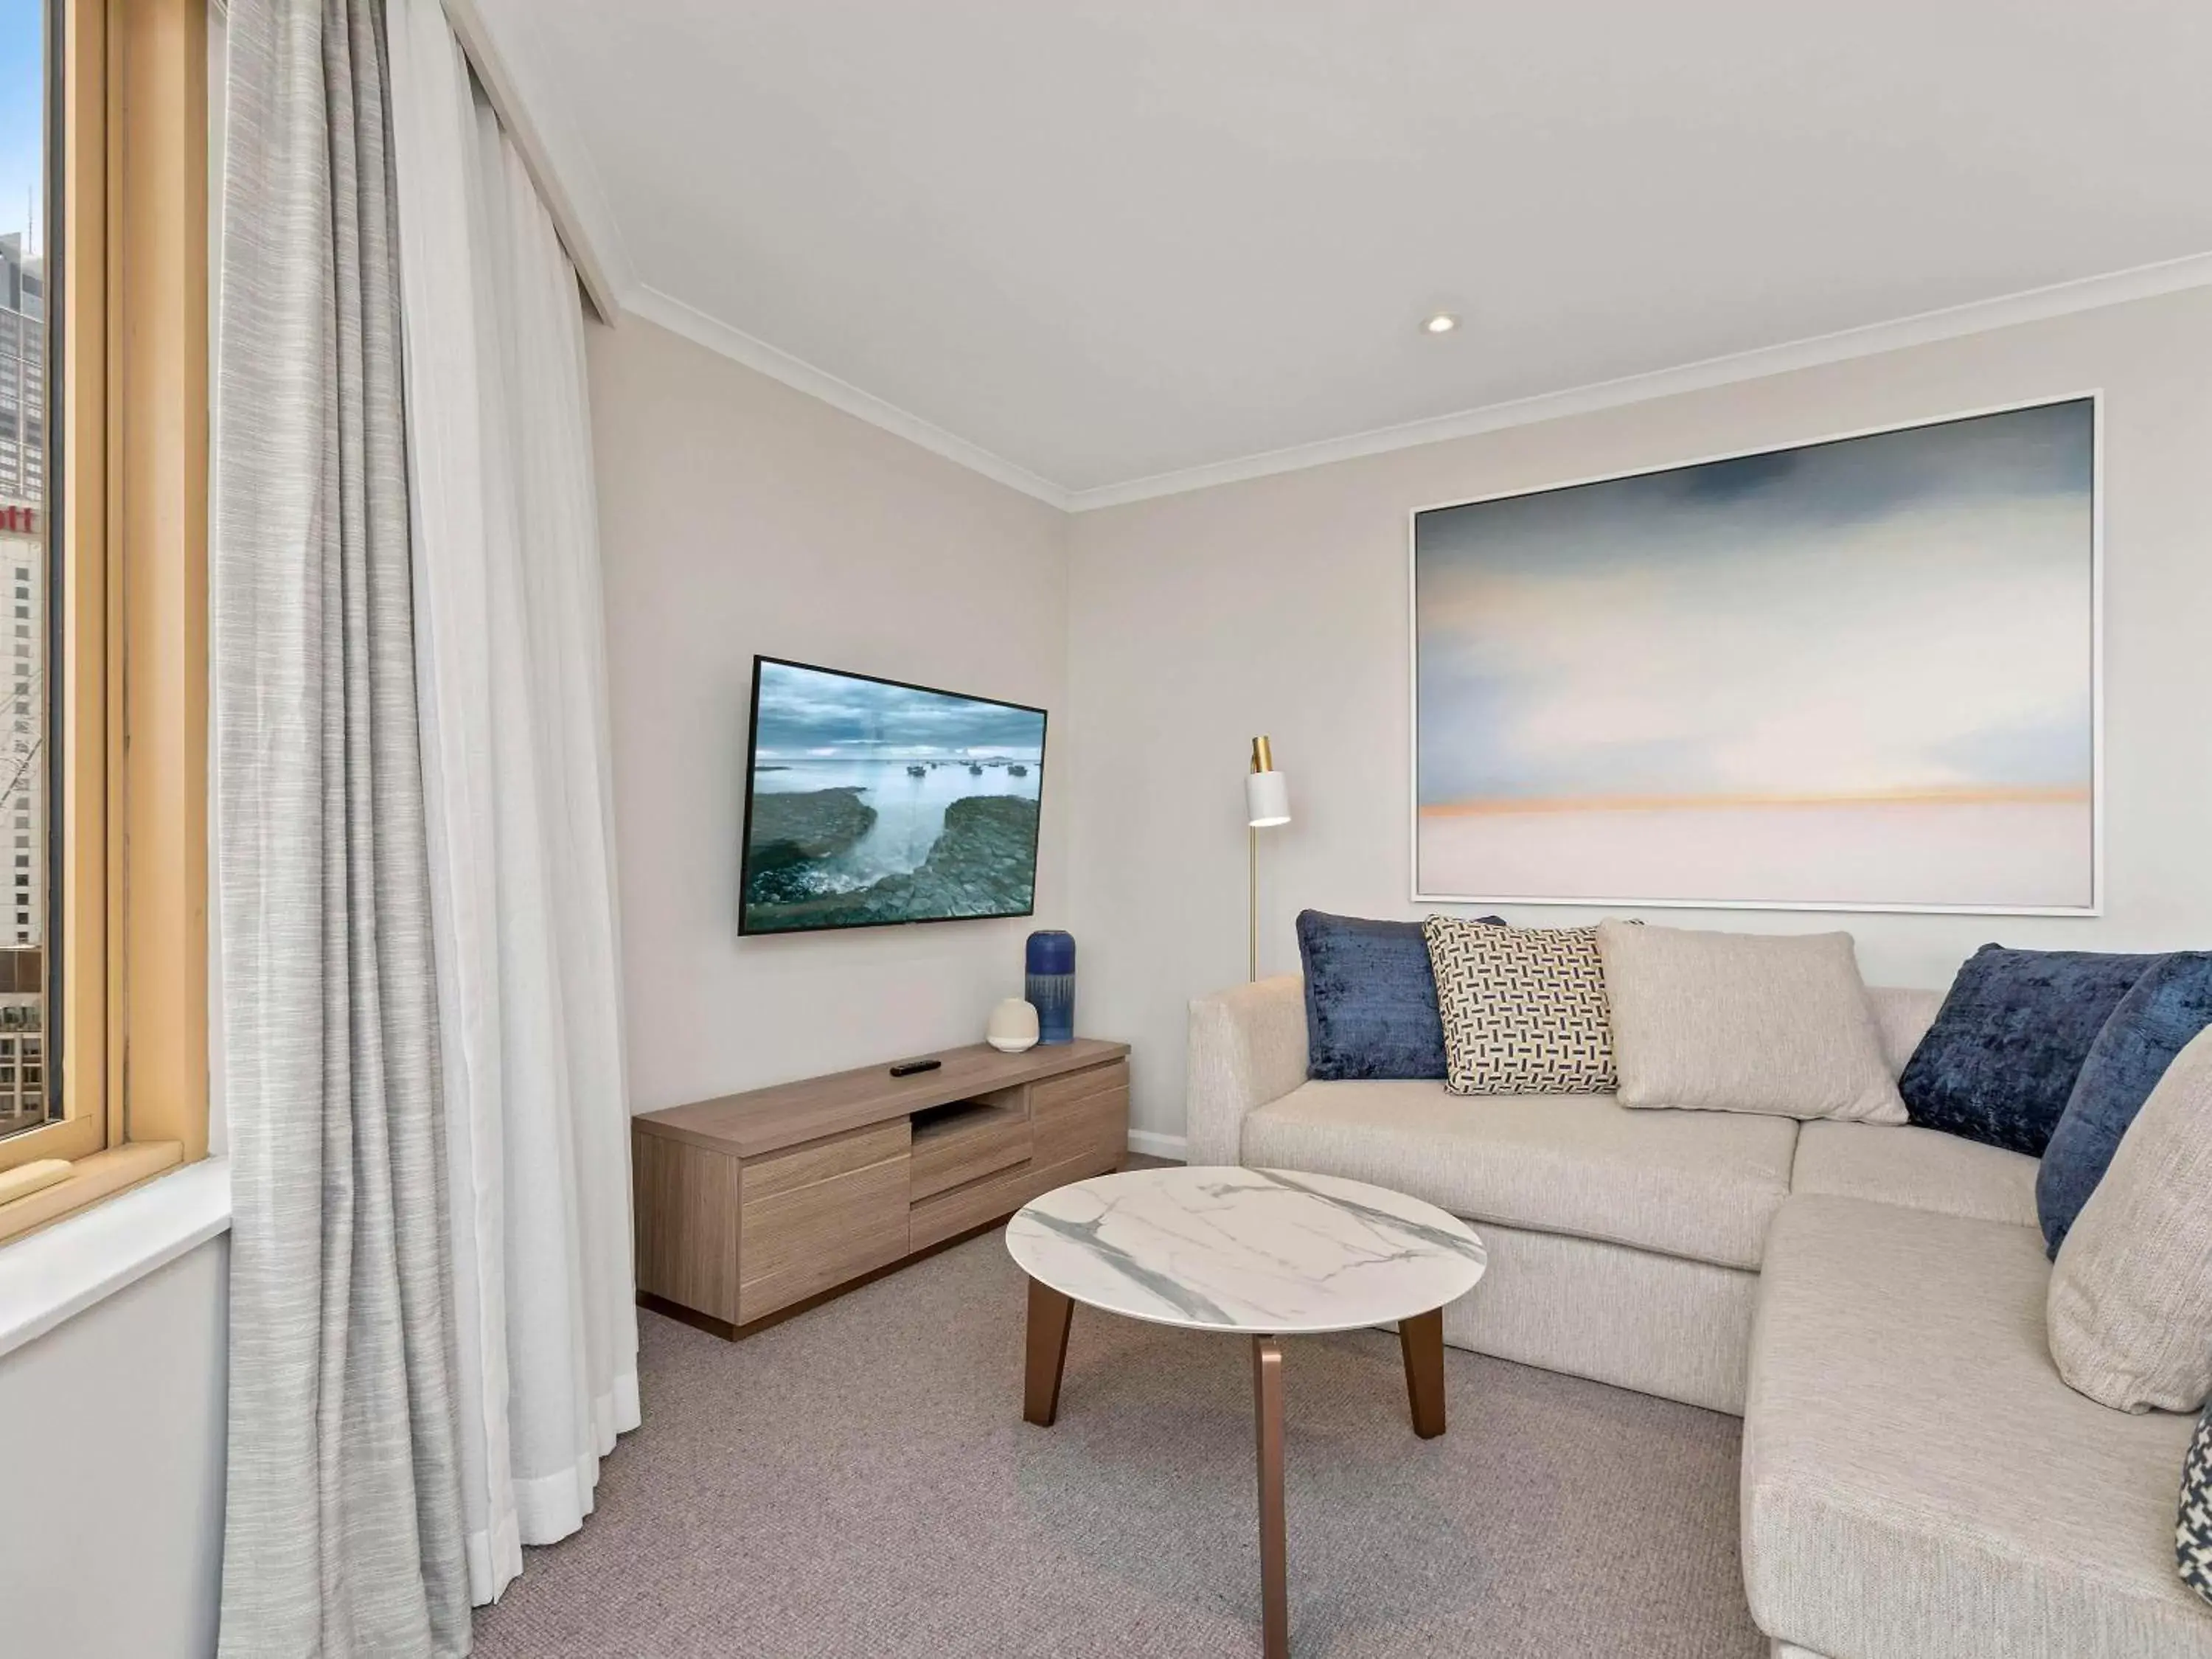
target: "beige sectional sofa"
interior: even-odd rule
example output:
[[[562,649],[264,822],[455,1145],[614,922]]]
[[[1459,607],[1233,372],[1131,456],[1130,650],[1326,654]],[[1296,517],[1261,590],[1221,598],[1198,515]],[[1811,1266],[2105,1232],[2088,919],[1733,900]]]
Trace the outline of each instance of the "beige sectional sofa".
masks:
[[[1445,1313],[1445,1339],[1456,1346],[1744,1416],[1743,1560],[1751,1610],[1780,1655],[1844,1659],[2128,1659],[2153,1655],[2212,1659],[2212,1617],[2176,1577],[2172,1543],[2179,1474],[2193,1419],[2116,1413],[2070,1390],[2051,1365],[2042,1322],[2050,1269],[2036,1222],[2034,1159],[1924,1129],[1728,1113],[1622,1109],[1608,1095],[1456,1098],[1439,1083],[1309,1081],[1302,980],[1288,975],[1198,1000],[1190,1009],[1188,1160],[1302,1170],[1368,1180],[1425,1198],[1479,1225],[1491,1255],[1484,1283]],[[1936,992],[1872,989],[1892,1073],[1899,1073],[1942,1001]]]

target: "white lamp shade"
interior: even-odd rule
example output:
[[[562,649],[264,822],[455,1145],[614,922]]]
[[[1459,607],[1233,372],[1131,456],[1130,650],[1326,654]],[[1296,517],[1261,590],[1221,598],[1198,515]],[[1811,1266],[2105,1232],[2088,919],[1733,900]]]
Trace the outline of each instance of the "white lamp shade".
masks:
[[[1255,829],[1278,826],[1290,822],[1291,814],[1285,775],[1277,769],[1247,774],[1246,781],[1249,825]]]

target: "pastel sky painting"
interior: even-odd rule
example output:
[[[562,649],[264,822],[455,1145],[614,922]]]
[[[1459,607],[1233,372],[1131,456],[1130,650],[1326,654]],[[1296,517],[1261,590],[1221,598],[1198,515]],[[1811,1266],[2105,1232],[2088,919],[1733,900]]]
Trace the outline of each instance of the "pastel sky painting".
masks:
[[[1775,846],[1746,860],[1766,884],[1804,891],[1646,893],[1654,899],[2063,907],[2087,902],[2088,801],[2094,774],[2094,402],[2081,399],[1423,513],[1415,524],[1419,800],[1423,821],[1489,814],[1632,813],[1641,884],[1671,884],[1649,815],[1674,811],[1737,815],[1697,825]],[[1972,873],[1974,836],[2016,833],[2014,819],[1960,817],[1958,808],[2042,808],[2041,866],[1989,883]],[[1882,807],[1856,823],[1878,848],[1827,862],[1786,851],[1793,835],[1826,839],[1803,808]],[[1512,896],[1492,881],[1440,885],[1431,868],[1423,845],[1422,890]],[[1726,872],[1692,857],[1672,885],[1729,884]],[[1504,849],[1461,832],[1462,855],[1494,873]],[[1952,848],[1938,870],[1914,850],[1914,835]],[[1895,810],[1911,805],[1949,812],[1942,824]],[[1598,880],[1608,897],[1634,891]]]

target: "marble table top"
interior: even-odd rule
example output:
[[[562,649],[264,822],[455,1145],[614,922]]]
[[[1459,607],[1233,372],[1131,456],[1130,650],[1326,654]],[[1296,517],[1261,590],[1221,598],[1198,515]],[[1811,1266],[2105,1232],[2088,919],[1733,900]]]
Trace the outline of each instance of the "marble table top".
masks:
[[[1157,1168],[1105,1176],[1062,1187],[1026,1205],[1006,1224],[1007,1249],[1025,1273],[1080,1303],[1148,1322],[1190,1328],[1266,1334],[1314,1334],[1364,1328],[1432,1310],[1465,1294],[1482,1276],[1487,1258],[1480,1240],[1464,1223],[1430,1204],[1385,1188],[1322,1175],[1230,1167]]]

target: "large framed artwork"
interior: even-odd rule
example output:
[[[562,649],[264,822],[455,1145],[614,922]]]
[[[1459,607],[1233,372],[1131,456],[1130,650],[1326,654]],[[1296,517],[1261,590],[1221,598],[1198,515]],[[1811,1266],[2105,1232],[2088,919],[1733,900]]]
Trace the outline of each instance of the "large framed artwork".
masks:
[[[1413,887],[1416,900],[2095,915],[2101,891],[2100,410],[2092,394],[1415,511],[1412,524]]]

